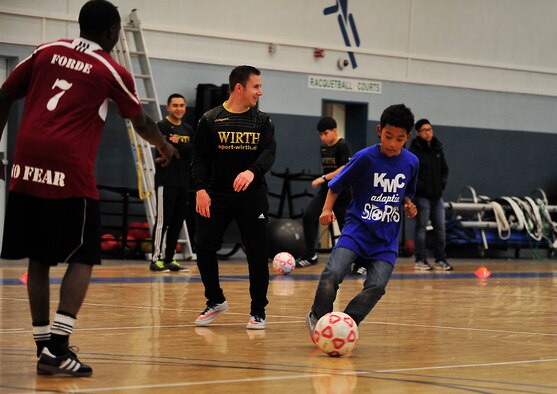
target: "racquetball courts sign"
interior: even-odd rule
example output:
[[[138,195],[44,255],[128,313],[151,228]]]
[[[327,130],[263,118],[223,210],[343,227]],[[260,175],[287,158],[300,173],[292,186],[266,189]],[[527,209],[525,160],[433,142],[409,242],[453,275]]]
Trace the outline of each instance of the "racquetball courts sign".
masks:
[[[382,90],[382,83],[378,81],[365,80],[341,78],[317,76],[310,75],[308,78],[308,87],[314,89],[322,89],[358,93],[381,94]]]

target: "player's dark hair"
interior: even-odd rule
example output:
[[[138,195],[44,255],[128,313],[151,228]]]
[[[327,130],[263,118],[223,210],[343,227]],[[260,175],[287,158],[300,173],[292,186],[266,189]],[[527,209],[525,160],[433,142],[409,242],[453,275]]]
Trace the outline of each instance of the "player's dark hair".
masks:
[[[382,114],[380,120],[380,126],[382,130],[386,125],[388,125],[401,128],[406,130],[407,134],[411,133],[414,123],[414,116],[409,108],[402,104],[398,104],[396,105],[392,105],[385,109]]]
[[[338,127],[337,126],[336,120],[330,117],[324,117],[319,120],[319,121],[317,125],[317,129],[320,133],[326,130],[332,130]]]
[[[78,20],[80,28],[81,35],[84,35],[94,37],[100,37],[102,33],[110,29],[113,25],[121,22],[121,19],[117,9],[113,4],[105,0],[91,0],[84,4],[80,11]]]
[[[180,94],[176,93],[174,93],[170,95],[167,100],[167,104],[168,106],[171,102],[173,98],[180,98],[186,101],[184,96]]]
[[[415,130],[418,131],[425,125],[427,124],[431,125],[431,124],[428,119],[426,119],[425,118],[417,121],[415,125]]]
[[[229,76],[229,91],[233,92],[236,85],[238,83],[245,87],[248,80],[252,74],[259,76],[261,73],[258,69],[252,66],[246,65],[242,65],[234,68],[231,72]]]

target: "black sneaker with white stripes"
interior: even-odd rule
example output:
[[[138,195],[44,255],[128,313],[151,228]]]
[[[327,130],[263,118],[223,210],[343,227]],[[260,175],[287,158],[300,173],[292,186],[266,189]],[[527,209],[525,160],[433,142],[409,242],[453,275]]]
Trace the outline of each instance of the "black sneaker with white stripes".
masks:
[[[297,261],[296,262],[296,267],[298,268],[302,268],[317,264],[318,260],[318,257],[316,253],[313,257],[309,258],[305,258],[303,257]]]
[[[354,263],[353,268],[351,274],[357,276],[365,276],[367,275],[367,271],[365,267],[355,264]]]
[[[37,374],[41,375],[52,374],[64,374],[79,377],[86,377],[91,376],[93,371],[91,367],[80,362],[75,352],[68,348],[66,354],[62,356],[56,356],[50,352],[46,346],[40,356],[37,365]]]

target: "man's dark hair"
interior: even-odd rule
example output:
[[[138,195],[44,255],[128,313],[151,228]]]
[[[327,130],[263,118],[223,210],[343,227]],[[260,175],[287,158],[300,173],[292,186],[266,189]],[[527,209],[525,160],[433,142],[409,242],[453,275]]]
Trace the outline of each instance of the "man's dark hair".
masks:
[[[253,73],[258,76],[262,73],[258,69],[252,66],[246,65],[241,65],[243,66],[238,66],[233,69],[230,74],[229,79],[229,92],[233,92],[236,85],[238,83],[245,87],[248,80]]]
[[[113,4],[105,0],[90,0],[81,8],[78,21],[79,21],[80,31],[81,35],[85,35],[93,37],[100,37],[102,33],[110,29],[113,25],[121,22],[121,19],[117,9]]]
[[[417,121],[415,125],[415,130],[418,131],[425,125],[427,124],[431,125],[431,124],[428,119],[426,119],[425,118]]]
[[[174,93],[170,95],[167,100],[167,104],[168,106],[171,102],[173,98],[180,98],[185,100],[183,101],[186,101],[184,96],[180,94],[176,93]]]
[[[336,120],[330,117],[324,117],[319,120],[319,121],[317,125],[317,129],[320,133],[326,130],[331,130],[336,128],[337,126]]]
[[[406,131],[408,135],[411,131],[414,124],[414,116],[409,108],[402,104],[398,104],[396,105],[392,105],[385,109],[381,115],[380,124],[381,130],[387,125],[389,125],[407,130]]]

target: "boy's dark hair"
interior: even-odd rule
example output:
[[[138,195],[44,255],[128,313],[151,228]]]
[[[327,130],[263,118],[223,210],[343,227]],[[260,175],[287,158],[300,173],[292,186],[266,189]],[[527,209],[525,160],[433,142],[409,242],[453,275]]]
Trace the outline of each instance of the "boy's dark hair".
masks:
[[[121,19],[117,9],[113,4],[105,0],[91,0],[84,4],[80,11],[78,20],[81,34],[94,37],[100,37],[102,33],[110,29],[113,25],[121,22]]]
[[[167,100],[167,104],[168,106],[171,102],[173,98],[180,98],[185,100],[183,101],[186,101],[184,96],[178,93],[174,93],[170,95]]]
[[[428,119],[423,118],[423,119],[418,120],[415,125],[415,130],[418,131],[425,125],[427,124],[431,125],[431,124]]]
[[[389,125],[407,130],[406,131],[408,135],[411,131],[414,124],[414,116],[409,108],[402,104],[398,104],[396,105],[392,105],[386,108],[383,112],[380,119],[380,126],[382,130],[386,125]]]
[[[324,117],[319,120],[319,121],[317,125],[317,129],[320,133],[326,130],[331,130],[336,128],[337,126],[336,120],[330,117]]]
[[[231,72],[229,76],[229,91],[233,92],[236,85],[238,83],[245,87],[248,80],[253,73],[258,76],[262,73],[258,69],[252,66],[246,65],[242,65],[234,68]]]

